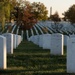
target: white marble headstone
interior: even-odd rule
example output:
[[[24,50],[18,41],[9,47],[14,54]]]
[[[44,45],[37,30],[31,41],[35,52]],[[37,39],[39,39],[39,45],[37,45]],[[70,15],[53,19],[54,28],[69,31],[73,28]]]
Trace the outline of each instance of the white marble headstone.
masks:
[[[64,38],[64,46],[67,46],[67,40],[69,37],[70,36],[64,35],[63,34]]]
[[[30,36],[30,38],[29,38],[31,42],[33,42],[34,44],[35,39],[34,41],[34,36]]]
[[[22,37],[20,35],[16,35],[16,47],[18,47],[18,46],[21,42],[22,41]]]
[[[35,35],[30,37],[30,42],[31,40],[34,44],[38,45],[39,41],[39,35]]]
[[[34,44],[39,45],[39,35],[35,35],[34,38]]]
[[[6,38],[2,36],[0,36],[0,69],[6,69],[7,67],[7,57],[6,44]]]
[[[13,54],[13,34],[9,33],[3,33],[5,34],[1,34],[5,37],[6,37],[6,43],[7,49],[7,53],[12,54]]]
[[[57,34],[52,34],[51,37],[51,54],[56,55],[63,55],[63,35],[59,33],[55,33]]]
[[[13,48],[16,49],[16,34],[13,34]]]
[[[75,38],[75,37],[74,33],[73,35],[70,35],[70,38]]]
[[[39,35],[39,33],[35,26],[36,25],[33,26],[35,30],[37,35]]]
[[[43,36],[44,34],[40,35],[39,36],[39,47],[43,47]]]
[[[43,38],[43,49],[50,49],[51,47],[51,34],[44,34],[42,40]]]
[[[68,38],[67,43],[67,72],[70,73],[75,73],[75,38]]]
[[[34,36],[34,33],[32,28],[30,29],[31,31],[32,36]]]
[[[22,29],[21,33],[22,39],[23,41],[23,36],[24,32]]]

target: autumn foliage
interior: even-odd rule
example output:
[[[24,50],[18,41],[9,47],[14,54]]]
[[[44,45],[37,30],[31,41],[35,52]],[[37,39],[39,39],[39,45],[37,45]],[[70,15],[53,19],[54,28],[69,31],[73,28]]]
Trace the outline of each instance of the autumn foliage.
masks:
[[[28,5],[27,6],[24,11],[23,18],[22,19],[24,24],[23,29],[26,29],[24,30],[29,29],[37,22],[34,16],[34,14],[32,14],[31,9],[32,7]]]
[[[27,3],[26,1],[24,5],[26,6],[22,7],[17,6],[15,10],[17,11],[14,13],[16,17],[17,25],[20,25],[20,29],[23,30],[27,30],[33,27],[33,25],[36,25],[34,24],[38,22],[36,21],[43,20],[47,20],[47,14],[48,10],[47,12],[46,8],[43,3],[36,3],[36,2],[32,4],[28,2]],[[23,3],[24,3],[25,2],[23,2]]]

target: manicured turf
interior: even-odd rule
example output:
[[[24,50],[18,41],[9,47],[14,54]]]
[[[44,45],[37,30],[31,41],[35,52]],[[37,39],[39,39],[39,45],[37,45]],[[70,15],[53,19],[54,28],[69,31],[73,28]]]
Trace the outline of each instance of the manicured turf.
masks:
[[[38,46],[33,44],[32,42],[29,42],[25,40],[25,41],[22,42],[17,49],[14,49],[14,54],[10,55],[11,54],[8,54],[7,59],[7,69],[5,70],[0,69],[0,75],[55,75],[53,74],[58,75],[73,75],[75,74],[70,74],[66,73],[66,53],[62,56],[55,56],[50,54],[50,50],[46,50],[46,49],[44,50]]]

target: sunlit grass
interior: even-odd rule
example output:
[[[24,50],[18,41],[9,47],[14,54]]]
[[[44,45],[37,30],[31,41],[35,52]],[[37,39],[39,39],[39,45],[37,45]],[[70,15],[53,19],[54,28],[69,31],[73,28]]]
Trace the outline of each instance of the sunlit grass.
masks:
[[[14,49],[14,54],[11,55],[10,53],[7,57],[7,68],[6,70],[2,70],[1,68],[0,73],[0,75],[52,75],[50,74],[54,75],[52,74],[59,75],[69,75],[66,71],[66,52],[65,50],[65,54],[61,56],[52,55],[50,54],[50,50],[48,49],[44,49],[44,50],[38,46],[33,44],[32,42],[24,41],[19,45],[20,46],[16,48],[18,49]],[[69,74],[72,75],[74,74]]]

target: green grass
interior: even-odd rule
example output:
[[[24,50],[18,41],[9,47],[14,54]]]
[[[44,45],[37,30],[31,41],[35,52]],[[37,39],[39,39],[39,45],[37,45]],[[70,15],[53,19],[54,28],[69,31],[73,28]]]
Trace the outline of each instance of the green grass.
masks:
[[[26,35],[26,31],[23,31],[23,40],[27,39]]]
[[[60,56],[52,55],[50,54],[50,50],[46,49],[42,49],[42,48],[36,45],[35,45],[31,42],[26,41],[25,39],[27,38],[26,35],[26,31],[24,31],[24,35],[23,33],[24,38],[21,44],[15,49],[14,50],[14,54],[10,55],[9,53],[7,56],[7,69],[5,70],[0,69],[0,75],[55,75],[53,74],[58,75],[75,75],[75,74],[70,73],[72,74],[70,74],[66,72],[66,48],[64,45],[64,55]],[[31,36],[31,32],[29,29],[28,32],[29,36]],[[16,34],[17,26],[14,31],[15,35]],[[41,34],[40,30],[36,27],[39,33],[40,34]],[[34,34],[36,34],[35,30],[33,28]],[[7,27],[4,31],[5,32],[7,31]],[[19,34],[21,34],[21,31],[19,31]]]
[[[10,53],[7,57],[7,69],[5,70],[0,69],[0,75],[55,75],[53,74],[58,75],[75,75],[73,74],[68,74],[66,71],[66,52],[64,55],[60,56],[51,55],[50,52],[50,50],[46,49],[43,50],[43,49],[36,45],[35,45],[31,42],[29,42],[25,40],[25,41],[22,42],[17,49],[14,49],[14,54],[10,55]]]

